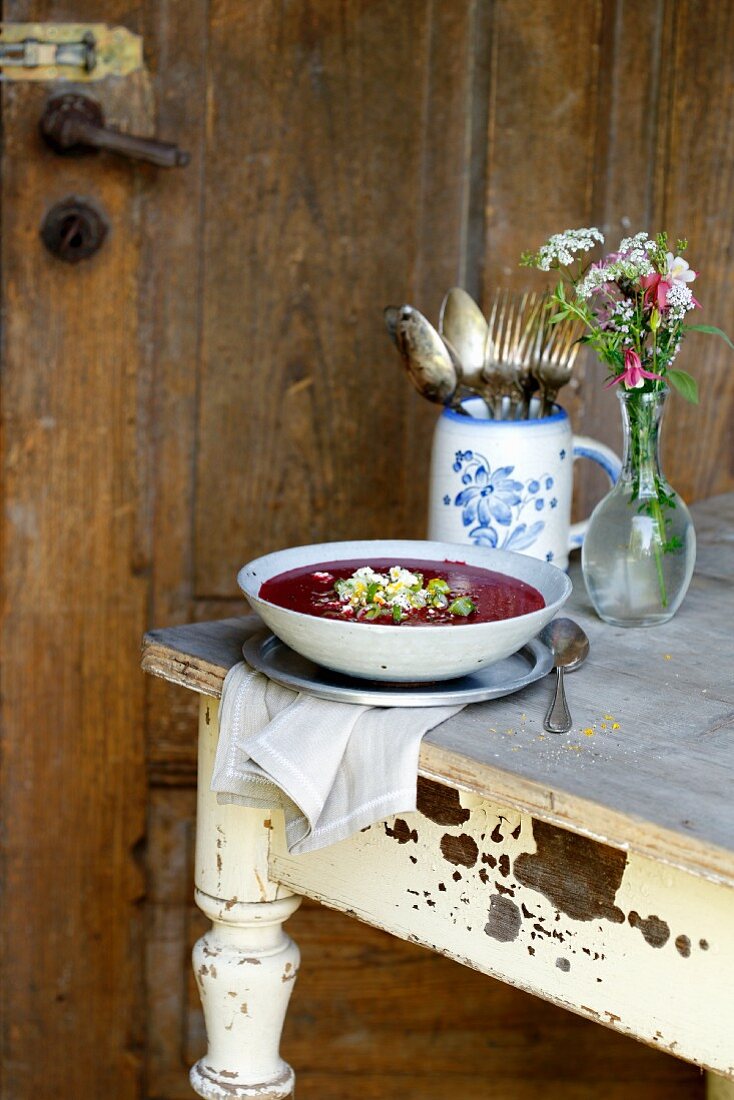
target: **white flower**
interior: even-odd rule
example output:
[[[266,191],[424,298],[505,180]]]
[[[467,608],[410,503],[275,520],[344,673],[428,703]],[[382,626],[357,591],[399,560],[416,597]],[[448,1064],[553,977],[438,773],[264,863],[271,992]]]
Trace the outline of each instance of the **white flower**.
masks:
[[[536,265],[540,270],[547,271],[555,264],[567,266],[572,263],[575,254],[590,251],[594,246],[595,242],[604,243],[604,236],[596,227],[567,230],[562,233],[553,235],[538,251]]]
[[[606,322],[603,321],[603,315],[600,319],[604,328],[624,334],[628,334],[630,330],[630,324],[633,320],[635,311],[632,302],[624,298],[616,304],[609,314]]]
[[[655,242],[649,239],[647,232],[639,232],[635,236],[622,239],[619,246],[619,254],[624,256],[641,251],[648,252],[654,250],[655,246]]]
[[[653,273],[655,269],[645,250],[641,249],[634,249],[626,256],[621,258],[617,263],[623,267],[627,278],[632,281],[641,276]]]
[[[594,293],[599,290],[606,284],[612,281],[614,277],[610,272],[611,268],[600,265],[594,265],[589,270],[584,278],[576,287],[576,294],[579,299],[587,299]]]
[[[686,284],[695,280],[697,274],[690,267],[687,261],[681,257],[674,257],[673,253],[669,252],[665,255],[668,267],[666,275],[666,278],[675,284]]]
[[[621,321],[628,322],[632,320],[634,315],[634,307],[632,302],[626,299],[623,299],[616,304],[613,311],[613,316]]]
[[[684,282],[673,281],[670,289],[667,295],[667,300],[668,320],[675,322],[682,320],[687,312],[695,307],[692,291]]]
[[[586,300],[607,283],[611,283],[625,281],[634,284],[641,276],[652,274],[655,270],[653,265],[649,259],[645,248],[633,248],[629,253],[619,254],[614,258],[605,260],[599,265],[594,265],[590,268],[585,277],[577,286],[576,291],[578,298]],[[628,243],[623,240],[622,244]]]

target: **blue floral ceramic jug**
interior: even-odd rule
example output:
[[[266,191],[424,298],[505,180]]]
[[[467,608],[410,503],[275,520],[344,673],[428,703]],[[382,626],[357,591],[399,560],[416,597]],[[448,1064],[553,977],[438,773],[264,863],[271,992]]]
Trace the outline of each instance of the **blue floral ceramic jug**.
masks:
[[[478,545],[520,552],[567,568],[569,551],[581,545],[588,520],[571,525],[573,465],[577,458],[588,458],[600,465],[614,485],[622,466],[619,457],[601,442],[573,434],[568,414],[558,405],[550,416],[525,420],[491,420],[481,399],[471,398],[464,402],[465,414],[447,408],[437,420],[433,441],[430,478],[428,538],[437,540]]]

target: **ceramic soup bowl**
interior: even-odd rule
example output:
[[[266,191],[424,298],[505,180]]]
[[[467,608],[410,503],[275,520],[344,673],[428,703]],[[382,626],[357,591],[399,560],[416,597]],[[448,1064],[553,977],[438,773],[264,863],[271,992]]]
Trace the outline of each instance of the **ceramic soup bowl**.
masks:
[[[573,590],[567,575],[553,565],[517,553],[436,541],[400,540],[374,540],[324,543],[286,549],[257,558],[241,568],[237,581],[250,603],[273,633],[294,651],[324,667],[354,677],[387,682],[434,682],[461,677],[509,656],[528,642],[556,615]],[[261,584],[277,575],[303,566],[354,560],[365,563],[378,560],[399,564],[403,561],[462,562],[500,573],[527,583],[539,591],[546,606],[530,613],[496,621],[469,622],[458,625],[387,625],[322,618],[281,607],[259,597]]]

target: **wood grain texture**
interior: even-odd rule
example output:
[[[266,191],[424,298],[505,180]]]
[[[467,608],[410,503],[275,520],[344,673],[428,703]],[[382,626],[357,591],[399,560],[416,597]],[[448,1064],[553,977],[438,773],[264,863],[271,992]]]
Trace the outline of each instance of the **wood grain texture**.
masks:
[[[498,284],[515,288],[524,287],[533,274],[519,268],[520,253],[570,225],[584,224],[590,214],[597,119],[597,86],[600,61],[598,40],[602,5],[596,0],[574,7],[560,5],[554,0],[541,0],[527,7],[520,19],[512,0],[498,0],[493,6],[492,37],[492,92],[487,149],[488,162],[485,299],[492,295]]]
[[[484,260],[486,165],[485,151],[487,116],[489,108],[491,5],[475,1],[440,0],[423,6],[428,26],[428,45],[422,88],[414,88],[416,123],[420,112],[420,164],[417,197],[401,210],[389,209],[385,237],[379,246],[386,265],[391,262],[387,251],[408,232],[416,236],[410,286],[396,291],[389,304],[413,301],[436,326],[444,293],[457,283],[479,297]],[[428,502],[428,477],[415,474],[427,465],[437,410],[414,391],[395,352],[385,341],[379,323],[369,330],[374,341],[374,362],[380,366],[376,384],[393,399],[398,387],[409,390],[398,421],[387,429],[395,442],[391,450],[395,464],[391,478],[400,480],[400,510],[394,515],[383,514],[373,528],[377,533],[403,529],[408,537],[425,537]],[[370,424],[359,417],[362,434],[370,433]],[[393,170],[402,173],[403,165],[397,158]],[[393,186],[386,182],[382,186],[388,196]]]
[[[134,169],[105,157],[61,160],[41,145],[36,128],[49,89],[43,86],[3,86],[2,264],[3,288],[2,382],[3,608],[2,631],[2,789],[3,855],[2,990],[4,1098],[15,1100],[44,1096],[114,1096],[116,1100],[138,1100],[142,1086],[142,964],[145,802],[143,685],[136,667],[137,634],[146,621],[147,555],[140,506],[146,466],[137,435],[139,405],[144,391],[137,304],[141,247],[141,202]],[[113,227],[101,253],[75,268],[49,255],[37,237],[47,208],[68,195],[81,195],[101,208]],[[143,72],[121,82],[108,82],[94,90],[111,121],[143,130],[152,123],[150,90]],[[70,17],[67,4],[5,3],[4,19]],[[76,18],[127,19],[127,5],[81,3],[73,10]]]
[[[429,250],[432,277],[453,281],[459,268],[457,242],[463,168],[427,146],[426,119],[440,106],[439,128],[459,126],[458,139],[448,135],[449,151],[464,142],[463,85],[468,34],[461,31],[467,4],[438,5],[436,18],[459,27],[459,55],[444,54],[436,38],[432,67],[433,6],[416,0],[396,6],[384,0],[321,3],[308,9],[219,2],[213,7],[209,83],[211,129],[208,134],[203,351],[196,522],[196,583],[198,595],[234,595],[236,567],[255,554],[284,545],[350,537],[402,536],[424,525],[424,497],[413,494],[417,458],[405,426],[421,416],[425,441],[428,409],[414,413],[415,401],[384,330],[383,306],[428,293],[419,270]],[[430,218],[430,239],[421,237],[423,218]]]
[[[669,58],[672,87],[668,103],[664,168],[660,184],[658,219],[672,234],[688,237],[691,266],[700,272],[695,291],[704,308],[696,313],[695,322],[717,325],[731,333],[734,329],[734,270],[731,259],[734,237],[730,196],[734,187],[734,73],[731,60],[734,37],[734,8],[711,1],[686,0],[673,6],[675,15]],[[734,403],[734,353],[717,337],[693,334],[686,340],[678,364],[695,375],[704,396],[699,408],[677,401],[665,429],[665,465],[669,480],[687,500],[728,490],[734,482],[734,437],[730,428]]]
[[[153,621],[184,622],[197,618],[193,592],[193,547],[191,527],[194,504],[193,468],[198,418],[198,367],[200,347],[203,219],[201,214],[205,179],[206,69],[208,43],[207,4],[200,2],[181,4],[158,0],[145,6],[143,27],[147,59],[156,92],[156,131],[165,139],[176,140],[193,158],[185,171],[148,173],[145,180],[145,236],[141,272],[144,283],[140,301],[145,337],[144,349],[150,380],[150,401],[144,431],[151,473],[146,504],[148,511],[147,531],[152,562],[149,615]],[[183,694],[151,678],[146,685],[147,765],[156,780],[178,781],[183,771],[191,781],[190,730],[196,711]]]
[[[599,48],[604,6],[596,0],[574,7],[547,0],[532,4],[519,19],[513,0],[502,0],[492,5],[492,70],[486,150],[486,228],[482,303],[486,312],[498,288],[544,289],[548,277],[519,267],[521,253],[538,245],[554,232],[590,223],[599,125],[599,83],[603,69]],[[599,498],[604,482],[587,462],[575,467],[574,520],[588,514],[590,502]],[[584,355],[560,398],[577,431],[595,435],[582,421],[580,387],[584,387]]]

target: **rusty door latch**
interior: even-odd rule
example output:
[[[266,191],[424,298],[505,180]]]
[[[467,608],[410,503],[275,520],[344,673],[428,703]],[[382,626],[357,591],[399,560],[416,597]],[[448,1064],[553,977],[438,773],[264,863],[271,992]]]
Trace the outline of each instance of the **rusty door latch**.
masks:
[[[78,42],[43,42],[31,37],[19,42],[0,42],[0,69],[35,69],[49,67],[57,67],[78,69],[87,74],[92,73],[97,66],[96,41],[94,34],[90,31],[86,31]]]
[[[0,81],[41,81],[72,80],[83,83],[102,80],[110,76],[123,77],[143,67],[143,39],[126,28],[99,23],[4,23],[0,24]]]
[[[91,97],[75,93],[65,93],[52,97],[47,103],[40,122],[41,134],[48,145],[57,153],[64,155],[78,155],[101,150],[105,150],[167,168],[187,166],[191,157],[176,145],[155,139],[131,135],[105,125],[104,114],[99,104]]]

